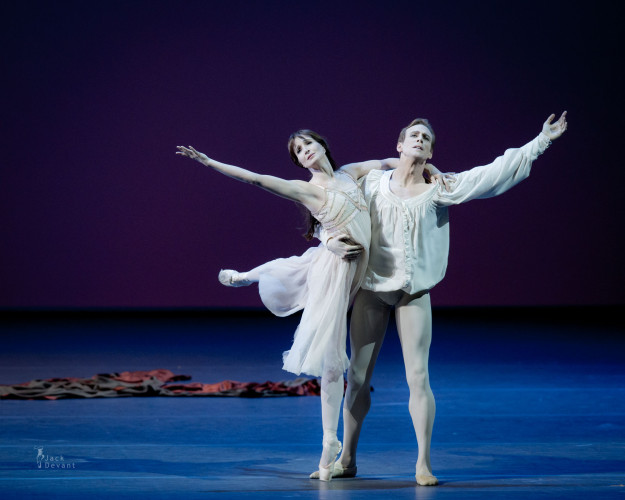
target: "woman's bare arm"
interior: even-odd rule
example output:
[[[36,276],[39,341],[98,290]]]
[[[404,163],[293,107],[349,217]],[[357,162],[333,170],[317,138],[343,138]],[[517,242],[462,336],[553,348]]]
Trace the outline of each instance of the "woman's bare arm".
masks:
[[[312,211],[318,211],[326,198],[323,189],[304,181],[298,180],[286,180],[278,177],[256,173],[246,169],[214,160],[190,146],[186,147],[182,146],[177,146],[178,151],[176,154],[190,158],[227,176],[240,181],[260,187],[272,193],[287,199],[301,203],[307,208]]]
[[[387,170],[396,168],[398,164],[398,158],[388,158],[381,160],[372,160],[347,164],[341,167],[340,170],[345,172],[352,176],[355,179],[359,179],[367,175],[372,170]]]

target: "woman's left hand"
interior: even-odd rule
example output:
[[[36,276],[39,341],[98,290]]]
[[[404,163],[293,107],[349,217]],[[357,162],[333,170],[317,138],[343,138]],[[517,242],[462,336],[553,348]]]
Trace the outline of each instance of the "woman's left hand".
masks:
[[[453,188],[451,184],[456,182],[455,173],[451,172],[452,173],[440,173],[431,175],[433,181],[439,184],[444,187],[447,192],[451,192]]]

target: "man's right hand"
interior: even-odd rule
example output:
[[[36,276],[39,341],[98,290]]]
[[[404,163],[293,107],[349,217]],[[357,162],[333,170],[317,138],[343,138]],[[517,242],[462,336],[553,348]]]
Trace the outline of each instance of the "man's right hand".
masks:
[[[346,260],[355,260],[364,250],[363,246],[356,243],[347,236],[343,236],[341,237],[333,237],[329,239],[326,245],[329,250],[338,256]]]

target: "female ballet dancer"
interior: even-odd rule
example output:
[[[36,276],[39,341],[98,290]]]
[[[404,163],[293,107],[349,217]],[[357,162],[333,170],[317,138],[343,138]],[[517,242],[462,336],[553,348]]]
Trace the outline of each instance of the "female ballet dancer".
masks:
[[[330,252],[324,244],[308,249],[303,255],[273,260],[247,272],[239,273],[233,270],[222,270],[219,274],[219,281],[226,286],[246,286],[258,281],[260,296],[265,306],[277,316],[286,316],[303,309],[302,317],[295,333],[292,348],[283,354],[283,369],[296,374],[304,373],[321,378],[321,397],[323,436],[321,458],[319,464],[319,479],[330,482],[341,444],[336,436],[344,386],[343,374],[347,370],[349,362],[346,352],[346,317],[349,306],[362,282],[368,261],[371,228],[369,215],[363,195],[357,181],[373,169],[390,169],[397,165],[399,159],[374,160],[350,164],[338,168],[323,137],[310,130],[300,130],[289,136],[288,147],[292,161],[310,172],[311,181],[287,180],[273,176],[258,174],[242,168],[218,162],[191,147],[178,146],[178,154],[195,160],[237,180],[256,185],[277,195],[302,204],[310,213],[309,229],[306,238],[318,237],[326,242],[333,238],[349,243],[340,256]],[[429,165],[430,175],[441,174],[433,166]]]

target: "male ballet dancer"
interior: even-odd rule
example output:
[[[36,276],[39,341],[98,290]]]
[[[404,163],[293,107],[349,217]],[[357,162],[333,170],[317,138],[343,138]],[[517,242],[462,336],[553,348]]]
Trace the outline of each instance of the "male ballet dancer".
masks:
[[[416,119],[401,131],[397,145],[400,166],[391,171],[373,170],[367,176],[363,187],[372,219],[372,233],[369,264],[363,286],[356,296],[352,310],[350,330],[351,356],[344,406],[344,434],[343,453],[335,465],[333,477],[354,477],[356,473],[356,450],[362,425],[370,406],[370,382],[376,360],[384,338],[391,310],[395,308],[395,315],[410,393],[409,408],[418,443],[418,455],[415,478],[419,485],[432,486],[439,484],[430,464],[430,447],[435,411],[435,400],[429,384],[428,361],[432,330],[431,309],[429,292],[444,276],[448,260],[449,240],[448,207],[475,199],[492,197],[501,194],[528,177],[533,161],[548,148],[551,142],[561,136],[567,128],[565,111],[556,122],[552,123],[556,115],[551,115],[536,138],[521,148],[509,149],[492,163],[456,174],[449,191],[437,183],[428,184],[423,176],[424,165],[432,157],[435,135],[427,119]],[[352,257],[359,249],[350,242],[332,238],[326,242],[329,249],[339,255]],[[317,471],[310,478],[318,477]]]

